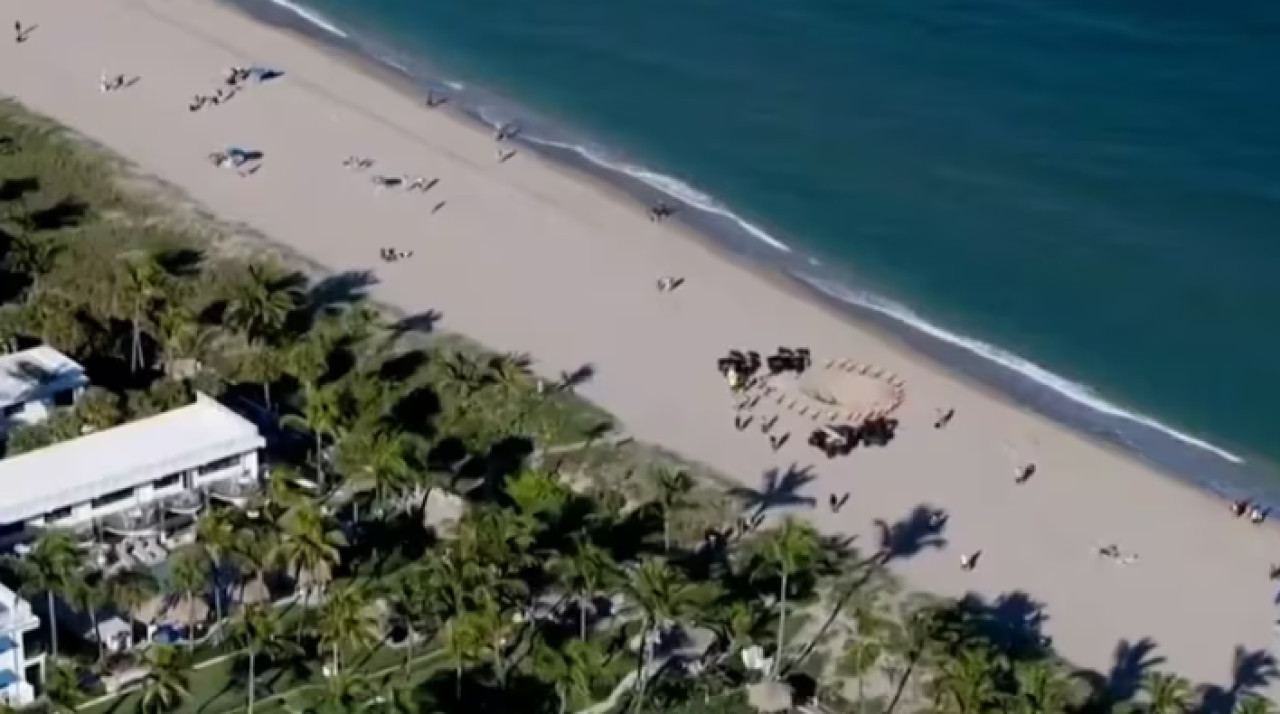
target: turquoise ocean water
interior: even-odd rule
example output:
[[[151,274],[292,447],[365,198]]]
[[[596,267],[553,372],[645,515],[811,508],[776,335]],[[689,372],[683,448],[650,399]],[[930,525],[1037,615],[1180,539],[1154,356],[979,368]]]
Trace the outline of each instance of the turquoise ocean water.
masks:
[[[692,207],[682,215],[735,250],[804,281],[846,309],[893,331],[916,347],[1046,413],[1223,493],[1257,496],[1280,506],[1280,418],[1280,55],[1280,5],[1270,0],[1238,0],[1226,4],[1172,0],[510,0],[237,0],[256,16],[367,54],[455,97],[455,103],[489,124],[518,121],[531,145],[618,182],[648,201],[662,191]]]

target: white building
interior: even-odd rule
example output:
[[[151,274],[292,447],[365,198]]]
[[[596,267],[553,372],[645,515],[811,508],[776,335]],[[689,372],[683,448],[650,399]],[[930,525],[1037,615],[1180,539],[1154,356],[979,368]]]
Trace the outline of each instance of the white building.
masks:
[[[34,424],[44,420],[55,407],[73,405],[88,383],[84,369],[77,363],[51,347],[43,346],[0,356],[0,432],[14,426]]]
[[[113,524],[139,522],[164,509],[193,511],[198,505],[201,491],[238,493],[246,484],[256,484],[259,476],[258,453],[265,443],[256,426],[210,397],[199,393],[194,403],[165,413],[84,436],[0,461],[0,543],[14,543],[31,537],[47,527],[82,530],[96,524],[109,528]]]
[[[6,587],[0,584],[0,703],[13,707],[27,706],[35,701],[35,693],[28,676],[42,677],[45,656],[42,652],[27,658],[26,637],[39,629],[40,620],[32,611],[28,603]]]

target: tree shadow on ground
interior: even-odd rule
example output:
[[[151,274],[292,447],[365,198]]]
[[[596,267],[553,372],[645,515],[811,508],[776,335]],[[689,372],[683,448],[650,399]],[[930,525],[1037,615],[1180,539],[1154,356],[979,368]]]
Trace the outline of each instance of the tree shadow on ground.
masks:
[[[1200,701],[1191,710],[1191,714],[1230,714],[1236,710],[1240,702],[1251,695],[1257,695],[1280,675],[1276,659],[1271,653],[1264,650],[1249,651],[1237,645],[1233,656],[1232,681],[1228,688],[1217,685],[1207,685],[1201,688]]]
[[[435,310],[429,310],[401,318],[391,324],[390,329],[393,340],[411,332],[427,334],[433,332],[436,326],[443,318],[443,314]]]
[[[916,507],[905,517],[891,524],[878,518],[875,523],[879,536],[880,556],[885,563],[915,556],[927,549],[941,549],[947,546],[947,539],[941,535],[948,521],[945,512],[923,503]]]
[[[158,252],[155,257],[156,263],[167,273],[175,277],[188,278],[196,277],[200,274],[205,258],[204,253],[200,250],[188,248],[178,248]]]
[[[349,307],[367,299],[369,289],[379,283],[374,271],[364,270],[349,270],[323,278],[312,285],[307,292],[305,301],[307,318],[312,321],[321,316],[342,308]]]
[[[29,212],[27,218],[32,228],[39,231],[52,231],[76,227],[82,223],[90,212],[90,206],[83,202],[69,198],[64,198],[59,200],[51,206]]]
[[[590,363],[586,363],[571,371],[562,371],[557,384],[557,388],[564,391],[572,391],[578,387],[590,381],[595,376],[596,372],[594,365]]]
[[[419,350],[410,350],[390,357],[384,360],[377,366],[376,375],[379,381],[392,384],[403,384],[418,374],[427,363],[429,358],[425,353]]]
[[[459,688],[452,668],[443,670],[421,685],[420,692],[426,701],[431,702],[439,711],[452,712],[466,711],[470,714],[510,714],[515,711],[524,714],[537,714],[556,711],[556,704],[559,700],[553,688],[537,679],[518,672],[509,672],[505,686],[498,686],[487,673],[487,667],[463,671]]]
[[[38,193],[41,186],[40,180],[35,177],[23,177],[25,178],[5,179],[0,182],[0,202],[10,202],[22,200],[28,195]]]
[[[1043,604],[1035,600],[1022,590],[1001,594],[992,601],[988,601],[978,594],[968,593],[955,605],[963,615],[971,632],[996,646],[998,650],[1013,661],[1039,661],[1052,655],[1050,639],[1043,632],[1044,625],[1048,620]]]
[[[1132,702],[1141,690],[1143,678],[1166,662],[1165,658],[1154,654],[1157,647],[1154,640],[1145,637],[1135,643],[1128,640],[1120,640],[1113,653],[1113,664],[1105,674],[1092,670],[1083,670],[1077,673],[1077,677],[1085,682],[1092,691],[1083,711],[1112,711],[1116,706]]]
[[[817,479],[810,467],[797,468],[794,464],[783,472],[778,469],[770,469],[764,473],[761,488],[738,487],[730,488],[729,495],[741,500],[745,509],[754,509],[756,517],[762,515],[771,509],[801,506],[811,508],[815,506],[816,498],[799,495],[800,488]]]

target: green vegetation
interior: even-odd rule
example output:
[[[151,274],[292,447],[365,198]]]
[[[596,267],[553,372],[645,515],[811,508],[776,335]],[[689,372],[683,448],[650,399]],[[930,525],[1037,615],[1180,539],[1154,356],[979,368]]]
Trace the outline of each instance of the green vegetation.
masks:
[[[1039,631],[1041,608],[1023,594],[955,601],[901,594],[885,567],[938,539],[917,523],[886,524],[882,547],[863,554],[795,519],[747,530],[743,517],[763,510],[768,496],[738,488],[751,513],[713,475],[645,445],[619,440],[604,414],[575,398],[572,390],[590,371],[541,384],[518,355],[493,356],[459,338],[431,333],[432,315],[396,319],[364,299],[373,277],[358,273],[311,279],[226,237],[233,230],[156,200],[158,190],[9,104],[0,110],[0,338],[17,347],[46,341],[86,365],[95,386],[74,409],[9,438],[10,454],[186,404],[199,389],[254,417],[270,439],[268,482],[246,509],[207,508],[194,527],[195,542],[174,552],[161,579],[143,568],[98,572],[67,534],[49,532],[7,572],[36,603],[60,600],[89,619],[114,611],[149,623],[164,617],[194,634],[185,645],[149,645],[130,655],[109,654],[45,618],[55,663],[45,691],[48,708],[102,714],[270,712],[448,712],[742,714],[815,701],[828,712],[1033,713],[1135,711],[1163,714],[1192,711],[1274,711],[1256,692],[1275,673],[1265,653],[1240,653],[1237,687],[1196,690],[1184,680],[1155,670],[1151,643],[1121,644],[1113,672],[1079,674],[1056,659]],[[101,683],[131,670],[139,676],[116,696],[102,696]]]

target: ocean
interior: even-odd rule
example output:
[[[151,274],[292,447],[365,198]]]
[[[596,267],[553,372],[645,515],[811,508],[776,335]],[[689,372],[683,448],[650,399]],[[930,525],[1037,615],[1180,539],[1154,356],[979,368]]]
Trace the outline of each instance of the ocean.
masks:
[[[909,345],[1063,423],[1125,449],[1210,491],[1280,506],[1280,418],[1280,330],[1273,328],[1280,301],[1280,47],[1280,5],[1270,0],[1239,0],[1225,5],[1181,0],[616,0],[604,3],[575,0],[234,0],[253,15],[381,62],[492,126],[516,121],[526,144],[651,200],[663,196],[686,207],[679,216],[746,258],[796,279],[823,300],[891,332]]]

